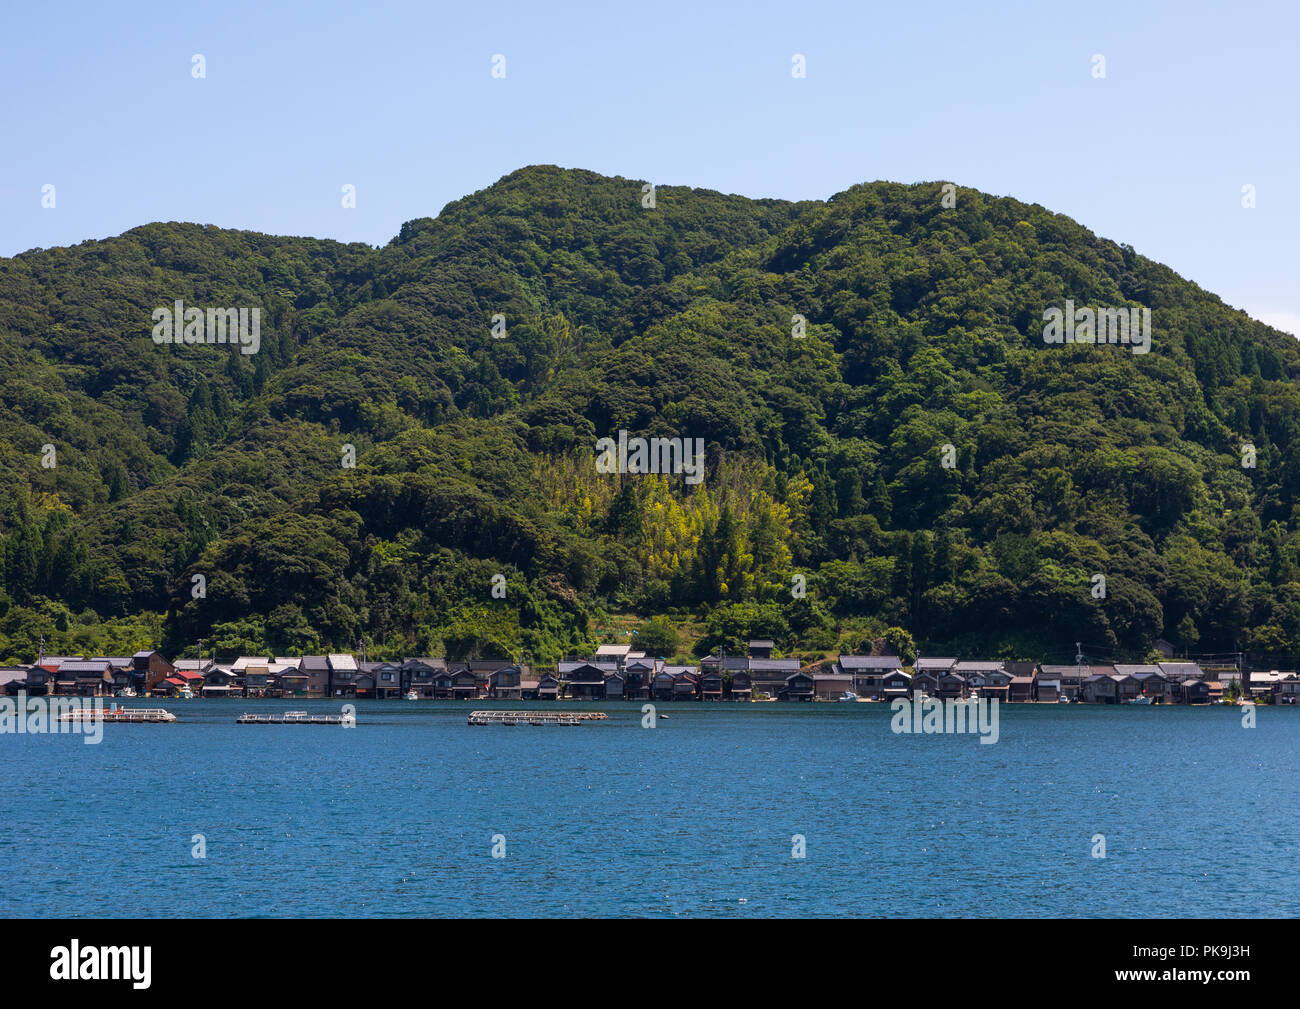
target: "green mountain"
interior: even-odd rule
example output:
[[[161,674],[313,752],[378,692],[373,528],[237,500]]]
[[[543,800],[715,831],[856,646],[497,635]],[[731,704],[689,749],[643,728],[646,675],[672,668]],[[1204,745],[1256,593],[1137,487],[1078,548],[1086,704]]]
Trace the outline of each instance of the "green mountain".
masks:
[[[588,649],[613,620],[667,613],[642,639],[670,651],[673,624],[700,628],[699,649],[769,635],[788,653],[855,648],[901,628],[926,650],[1066,660],[1079,640],[1095,655],[1142,656],[1158,636],[1194,652],[1300,653],[1300,409],[1298,341],[1254,321],[1164,267],[1042,208],[961,188],[945,208],[940,183],[859,185],[824,202],[789,203],[662,186],[646,208],[640,182],[539,165],[409,224],[383,249],[174,223],[147,225],[115,238],[0,260],[0,657],[30,661],[43,634],[48,652],[116,653],[151,644],[177,654],[200,637],[226,651],[287,653],[368,644],[370,655],[513,653],[543,663]],[[155,343],[153,311],[180,301],[195,308],[260,308],[260,348]],[[706,477],[597,473],[596,439],[639,436],[703,439]],[[1045,311],[1074,306],[1150,309],[1152,347],[1044,343]]]

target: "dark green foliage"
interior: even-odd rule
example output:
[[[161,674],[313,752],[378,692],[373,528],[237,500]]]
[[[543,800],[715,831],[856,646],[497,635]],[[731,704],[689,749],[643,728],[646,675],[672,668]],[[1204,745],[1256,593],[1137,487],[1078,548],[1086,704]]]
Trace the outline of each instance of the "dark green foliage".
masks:
[[[645,210],[638,181],[532,166],[403,229],[386,248],[153,223],[113,239],[0,260],[0,473],[9,492],[0,516],[0,658],[29,659],[42,633],[53,650],[185,649],[200,636],[223,651],[298,652],[367,645],[371,655],[507,653],[542,663],[592,647],[594,614],[688,607],[705,631],[695,648],[739,650],[750,637],[773,637],[787,654],[888,641],[889,647],[1068,659],[1079,639],[1103,655],[1144,656],[1155,636],[1200,651],[1300,652],[1300,356],[1296,344],[1159,266],[1039,207],[962,190],[955,210],[941,208],[938,184],[857,186],[825,203],[788,204],[664,186]],[[672,509],[635,478],[592,477],[594,440],[618,432],[703,439],[708,460],[707,492],[671,481]],[[1148,305],[1156,332],[1153,352],[1042,344],[1042,312],[1071,298],[1079,305]],[[192,306],[260,306],[262,350],[251,358],[225,347],[155,346],[150,312],[180,299]],[[672,653],[678,619],[643,623],[641,644]],[[791,336],[794,313],[807,319],[804,338]]]

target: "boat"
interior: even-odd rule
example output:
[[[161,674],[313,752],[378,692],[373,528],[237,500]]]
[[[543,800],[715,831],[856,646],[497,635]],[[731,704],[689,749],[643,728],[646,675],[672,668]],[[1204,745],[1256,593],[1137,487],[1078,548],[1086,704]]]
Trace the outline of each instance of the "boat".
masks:
[[[507,726],[514,726],[518,725],[518,718],[503,718],[500,723]]]
[[[413,689],[409,689],[404,696],[404,699],[408,701],[416,701],[420,699],[420,695]]]
[[[841,702],[855,702],[859,699],[857,694],[851,690],[845,690],[837,700]]]
[[[178,697],[181,699],[194,699],[194,695],[191,689],[187,685],[180,690]]]
[[[125,698],[133,698],[137,696],[137,694],[132,687],[128,686],[120,689],[115,692],[115,696]]]
[[[1128,703],[1136,705],[1150,705],[1154,703],[1152,697],[1145,695],[1140,695],[1131,699]]]
[[[1063,704],[1068,704],[1072,703],[1069,697],[1063,694],[1058,697],[1058,703]]]

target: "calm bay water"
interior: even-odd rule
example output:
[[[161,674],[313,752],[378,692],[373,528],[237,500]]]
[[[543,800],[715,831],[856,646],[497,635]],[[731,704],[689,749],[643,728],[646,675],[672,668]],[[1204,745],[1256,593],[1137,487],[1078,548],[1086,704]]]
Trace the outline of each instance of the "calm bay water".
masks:
[[[468,727],[466,714],[489,703],[357,701],[357,727],[235,726],[241,711],[339,713],[338,701],[164,701],[179,721],[170,725],[107,725],[101,745],[85,745],[81,736],[0,736],[6,813],[0,826],[0,915],[11,917],[608,916],[1300,916],[1299,709],[1260,708],[1257,729],[1242,729],[1239,709],[1003,705],[998,744],[981,746],[978,735],[894,735],[887,704],[659,704],[669,719],[646,731],[637,703],[558,706],[608,711],[610,721],[571,727]],[[1090,857],[1095,834],[1106,835],[1107,858]],[[795,833],[806,837],[806,859],[790,857]],[[490,857],[495,833],[506,837],[506,858]],[[195,833],[206,837],[206,859],[190,855]]]

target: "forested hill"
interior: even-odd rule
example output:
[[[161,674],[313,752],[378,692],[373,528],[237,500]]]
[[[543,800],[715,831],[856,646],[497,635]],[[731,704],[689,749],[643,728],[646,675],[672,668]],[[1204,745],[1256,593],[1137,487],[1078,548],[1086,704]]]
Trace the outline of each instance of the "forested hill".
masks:
[[[384,249],[172,223],[145,225],[116,238],[0,259],[0,658],[31,661],[43,633],[48,653],[118,654],[154,644],[175,655],[201,637],[224,653],[313,653],[366,641],[371,656],[509,654],[545,664],[658,613],[705,632],[696,649],[772,635],[784,653],[849,651],[885,634],[937,653],[1068,660],[1079,640],[1097,657],[1143,656],[1158,636],[1195,653],[1247,648],[1274,656],[1300,653],[1300,517],[1294,506],[1300,471],[1300,354],[1296,340],[1256,322],[1160,265],[1042,208],[959,188],[945,207],[941,183],[859,185],[824,202],[787,203],[664,186],[646,203],[642,182],[542,166],[523,169],[427,218],[411,220]],[[704,439],[706,478],[597,473],[595,442],[618,433]],[[154,343],[152,312],[180,301],[195,307],[261,307],[260,348]],[[1151,309],[1151,352],[1121,346],[1044,343],[1044,312],[1074,306]],[[658,620],[642,639],[670,651],[671,635]]]

